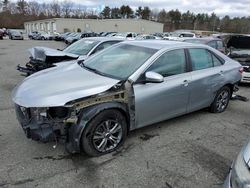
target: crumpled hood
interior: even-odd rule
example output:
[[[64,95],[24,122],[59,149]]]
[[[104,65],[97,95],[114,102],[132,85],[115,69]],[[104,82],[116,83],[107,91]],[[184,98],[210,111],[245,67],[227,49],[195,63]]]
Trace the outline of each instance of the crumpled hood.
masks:
[[[47,60],[46,59],[46,57],[63,57],[73,59],[71,58],[76,59],[80,56],[74,54],[63,52],[65,51],[60,51],[55,49],[44,47],[35,47],[33,48],[32,48],[28,50],[31,55],[32,58],[36,60],[43,61]]]
[[[81,67],[76,63],[71,64],[65,64],[61,66],[48,69],[39,72],[32,75],[28,77],[12,91],[12,100],[17,104],[21,106],[28,107],[43,107],[64,106],[68,102],[81,98],[101,93],[109,89],[113,86],[119,82],[119,80],[114,79],[102,76],[95,73],[89,71]]]
[[[250,166],[250,141],[249,141],[245,148],[243,152],[243,156],[244,160],[248,166],[249,168]]]

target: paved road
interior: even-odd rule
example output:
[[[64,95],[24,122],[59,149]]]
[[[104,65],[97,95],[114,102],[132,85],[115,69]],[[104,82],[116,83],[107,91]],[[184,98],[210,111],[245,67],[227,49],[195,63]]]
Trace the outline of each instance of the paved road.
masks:
[[[230,164],[249,137],[250,133],[250,102],[235,101],[231,101],[227,111],[221,114],[211,114],[207,110],[203,110],[141,129],[136,131],[131,132],[123,148],[120,152],[115,153],[96,158],[89,158],[83,154],[71,155],[65,152],[63,145],[59,145],[56,149],[53,149],[53,143],[49,144],[38,143],[27,139],[24,134],[16,119],[10,95],[12,90],[15,85],[24,79],[15,69],[17,64],[23,64],[28,61],[28,56],[27,49],[33,46],[46,46],[56,48],[64,48],[64,43],[49,41],[16,41],[4,40],[0,42],[0,187],[64,187],[108,188],[139,187],[175,188],[179,187],[183,188],[187,187],[192,188],[212,188],[221,186],[228,171]],[[240,94],[250,97],[250,86],[245,85],[240,87]]]

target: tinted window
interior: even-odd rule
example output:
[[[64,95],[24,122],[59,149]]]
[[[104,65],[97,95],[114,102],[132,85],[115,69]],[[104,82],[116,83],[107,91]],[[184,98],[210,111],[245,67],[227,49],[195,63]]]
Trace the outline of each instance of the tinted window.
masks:
[[[192,64],[192,67],[194,71],[197,70],[205,69],[208,68],[213,67],[213,62],[211,54],[205,49],[189,49],[190,56]]]
[[[193,37],[195,35],[191,34],[181,34],[180,37]]]
[[[213,48],[217,49],[217,45],[216,41],[211,41],[208,43],[208,47],[209,46]]]
[[[180,50],[175,50],[167,52],[158,58],[154,63],[147,71],[151,71],[156,72],[160,74],[165,77],[178,74],[184,73],[186,69],[186,66],[185,53],[183,49],[178,49]]]

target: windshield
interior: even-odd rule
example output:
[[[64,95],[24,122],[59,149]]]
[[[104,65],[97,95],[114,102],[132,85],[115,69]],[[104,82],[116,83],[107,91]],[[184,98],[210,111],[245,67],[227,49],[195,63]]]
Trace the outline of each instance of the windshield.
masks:
[[[97,45],[100,41],[92,40],[80,40],[76,42],[69,46],[65,49],[63,51],[67,53],[70,53],[78,55],[87,55],[93,47]]]
[[[129,44],[120,44],[105,50],[101,53],[96,55],[89,59],[84,62],[84,66],[85,66],[90,69],[100,73],[108,76],[117,78],[122,80],[126,79],[137,70],[140,66],[144,64],[146,60],[152,56],[158,50],[149,48],[131,45]]]

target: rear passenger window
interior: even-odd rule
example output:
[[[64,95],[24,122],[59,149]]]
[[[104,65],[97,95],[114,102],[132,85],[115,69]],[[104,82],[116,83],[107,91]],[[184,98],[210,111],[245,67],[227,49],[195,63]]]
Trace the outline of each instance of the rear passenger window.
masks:
[[[147,71],[151,71],[156,72],[160,74],[164,77],[180,74],[186,72],[186,61],[184,49],[179,49],[177,50],[173,50],[165,53],[159,57]]]
[[[192,67],[193,71],[198,70],[200,70],[208,68],[213,67],[213,60],[211,54],[205,49],[189,49],[190,56],[192,64]]]
[[[211,53],[212,58],[214,66],[216,67],[217,66],[221,66],[223,64],[215,55]]]

